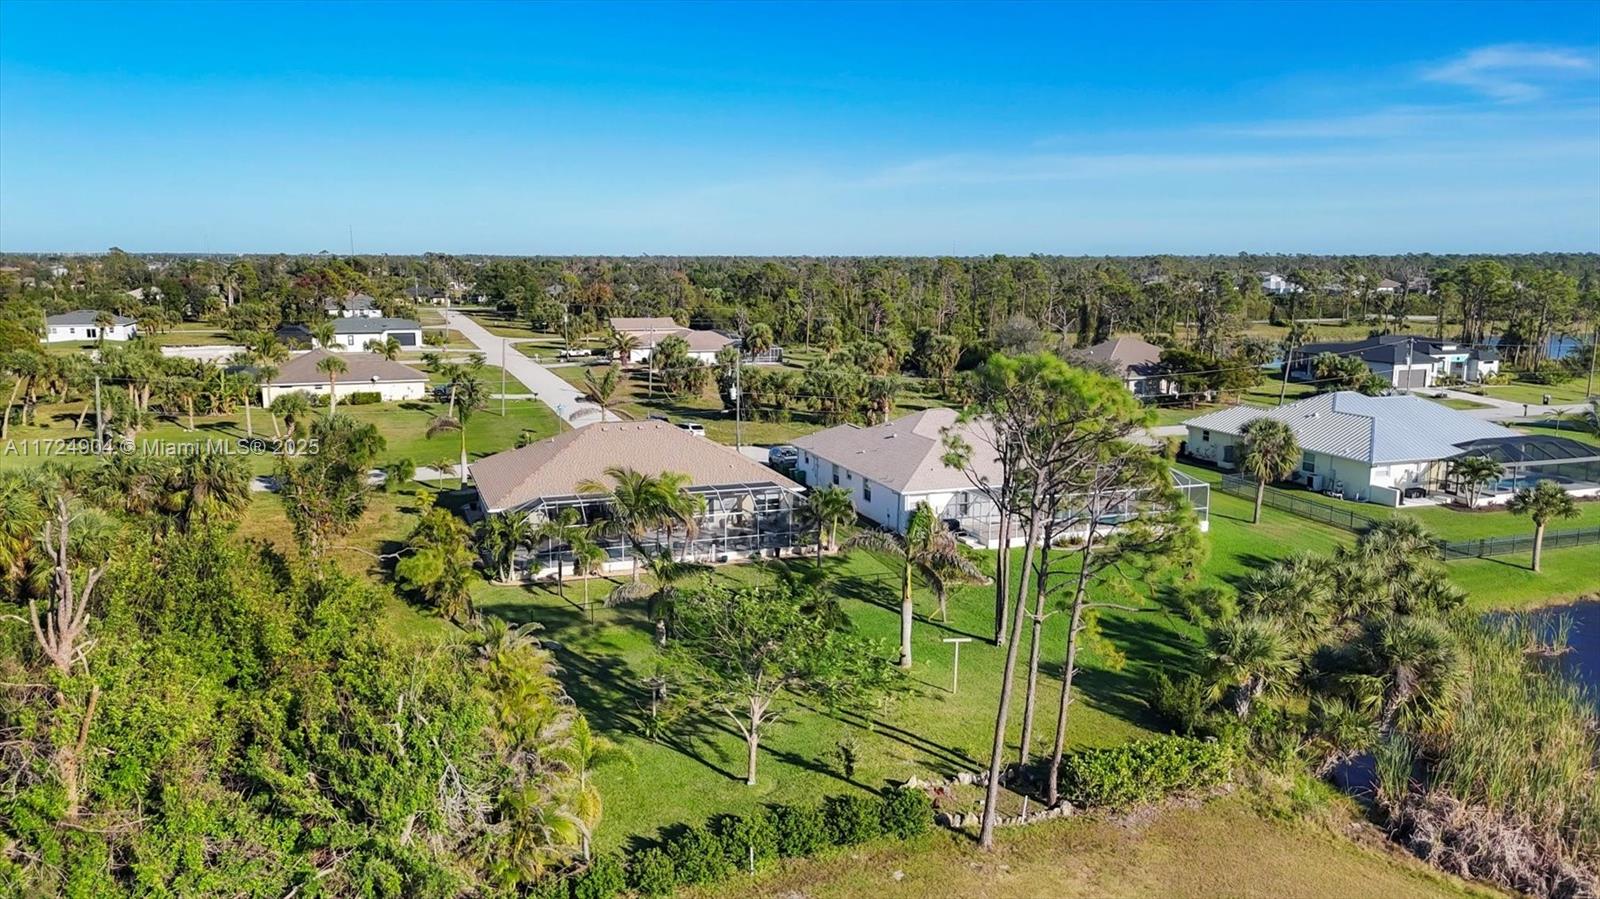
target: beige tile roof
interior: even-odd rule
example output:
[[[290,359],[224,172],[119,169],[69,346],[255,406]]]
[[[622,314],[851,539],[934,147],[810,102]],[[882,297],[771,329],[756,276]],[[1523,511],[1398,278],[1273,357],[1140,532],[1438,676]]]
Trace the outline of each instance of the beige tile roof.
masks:
[[[392,362],[375,353],[334,353],[327,350],[319,349],[298,355],[283,364],[278,373],[268,384],[276,386],[292,386],[328,383],[328,376],[315,368],[322,358],[336,356],[344,361],[348,370],[336,376],[340,384],[352,384],[356,382],[395,383],[428,380],[425,373],[397,362]]]
[[[660,421],[595,423],[528,446],[491,455],[469,466],[485,508],[494,512],[517,507],[543,497],[579,494],[578,485],[587,480],[608,481],[604,473],[608,467],[626,467],[652,475],[670,471],[688,475],[691,486],[712,486],[745,483],[769,483],[790,489],[800,489],[797,483],[727,447]]]
[[[1103,364],[1122,374],[1135,373],[1142,374],[1150,372],[1160,361],[1162,349],[1136,336],[1123,336],[1110,339],[1078,351],[1074,355],[1085,362]]]
[[[637,335],[639,349],[653,348],[667,338],[674,336],[684,339],[691,353],[716,352],[726,346],[735,343],[735,339],[716,331],[678,328],[672,331],[662,331]]]
[[[658,331],[677,331],[683,327],[670,317],[614,317],[608,320],[613,330],[625,333],[644,334],[653,330]]]
[[[902,494],[967,489],[974,486],[964,471],[944,466],[943,430],[949,427],[964,438],[974,453],[976,475],[998,483],[1001,472],[993,447],[991,431],[982,420],[958,423],[959,413],[949,408],[932,408],[872,427],[840,426],[796,439],[794,445],[820,458],[839,465]]]

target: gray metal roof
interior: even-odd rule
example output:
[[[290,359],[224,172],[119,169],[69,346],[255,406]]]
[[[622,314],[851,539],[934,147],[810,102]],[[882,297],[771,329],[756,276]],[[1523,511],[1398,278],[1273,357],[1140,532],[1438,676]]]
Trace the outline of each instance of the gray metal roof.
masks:
[[[74,326],[95,325],[100,316],[108,314],[101,310],[81,309],[46,317],[47,326]],[[135,324],[136,320],[130,317],[112,314],[110,317],[115,326],[126,326]]]
[[[1415,396],[1370,397],[1354,392],[1337,392],[1307,398],[1281,407],[1238,406],[1185,421],[1191,432],[1205,429],[1238,436],[1249,422],[1264,417],[1283,421],[1292,429],[1302,449],[1375,464],[1443,459],[1459,454],[1459,444],[1482,439],[1517,436],[1517,432]]]
[[[333,322],[333,330],[335,334],[378,334],[390,331],[421,330],[421,324],[413,319],[347,317],[338,319]]]

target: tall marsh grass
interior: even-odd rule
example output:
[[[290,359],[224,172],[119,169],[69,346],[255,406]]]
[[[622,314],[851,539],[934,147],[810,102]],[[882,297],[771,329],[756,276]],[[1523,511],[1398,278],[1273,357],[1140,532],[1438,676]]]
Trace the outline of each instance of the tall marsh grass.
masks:
[[[1436,731],[1419,737],[1422,754],[1431,761],[1429,784],[1468,805],[1488,809],[1509,822],[1520,822],[1537,836],[1561,846],[1570,858],[1593,870],[1600,865],[1600,729],[1594,697],[1573,679],[1552,669],[1547,656],[1565,643],[1565,629],[1558,627],[1554,633],[1535,634],[1526,619],[1514,616],[1494,622],[1470,621],[1457,627],[1466,651],[1466,675],[1457,708]]]

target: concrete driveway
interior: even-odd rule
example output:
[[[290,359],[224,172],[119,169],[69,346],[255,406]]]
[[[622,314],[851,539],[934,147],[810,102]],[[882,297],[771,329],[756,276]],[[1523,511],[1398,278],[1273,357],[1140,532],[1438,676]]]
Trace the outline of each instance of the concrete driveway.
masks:
[[[441,310],[447,325],[461,332],[486,358],[486,363],[500,365],[503,357],[505,371],[529,388],[533,396],[556,412],[559,417],[575,428],[601,421],[601,413],[598,407],[584,400],[576,389],[550,370],[529,358],[517,349],[513,339],[498,337],[460,311]],[[607,420],[619,420],[613,415],[606,415]]]

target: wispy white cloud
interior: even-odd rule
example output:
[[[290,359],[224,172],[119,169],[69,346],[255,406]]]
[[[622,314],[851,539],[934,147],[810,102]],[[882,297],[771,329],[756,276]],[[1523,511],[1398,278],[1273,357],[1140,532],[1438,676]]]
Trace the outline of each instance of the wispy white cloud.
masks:
[[[1504,44],[1477,48],[1423,72],[1425,80],[1468,88],[1492,99],[1504,102],[1522,102],[1542,97],[1552,82],[1587,75],[1596,71],[1596,61],[1592,52],[1569,48],[1516,44]]]

